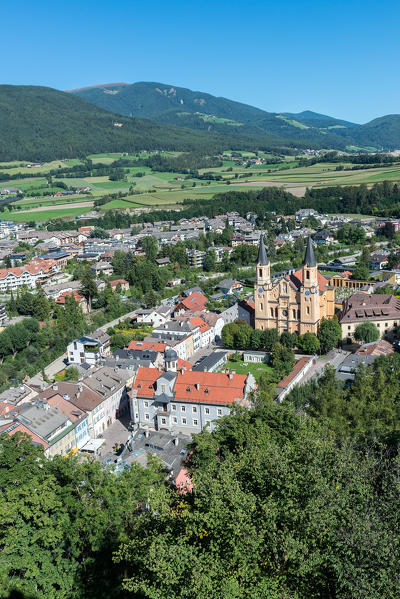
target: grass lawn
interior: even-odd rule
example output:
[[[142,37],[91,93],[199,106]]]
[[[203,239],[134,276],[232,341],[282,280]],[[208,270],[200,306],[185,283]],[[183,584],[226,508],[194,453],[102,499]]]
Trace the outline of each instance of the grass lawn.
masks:
[[[11,212],[3,213],[5,218],[12,221],[19,222],[33,221],[38,222],[47,221],[53,219],[66,217],[77,216],[89,211],[90,207],[82,207],[80,208],[70,208],[55,210],[48,210],[33,212],[25,212],[21,213],[15,212]]]
[[[245,363],[242,361],[236,362],[229,359],[224,367],[224,368],[228,368],[233,371],[234,369],[237,374],[247,374],[251,373],[257,381],[262,374],[267,372],[271,373],[273,372],[273,368],[267,364],[263,364]]]

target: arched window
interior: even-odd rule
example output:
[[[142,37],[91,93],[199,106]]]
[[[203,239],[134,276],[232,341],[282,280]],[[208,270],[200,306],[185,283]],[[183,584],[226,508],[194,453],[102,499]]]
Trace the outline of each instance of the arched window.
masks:
[[[283,285],[283,292],[286,293],[287,293],[287,285],[285,282]]]
[[[263,273],[262,268],[259,268],[259,277],[262,278],[263,277]]]
[[[260,311],[263,311],[263,303],[260,303]]]
[[[309,279],[310,279],[310,272],[308,269],[306,272],[306,278]]]
[[[275,311],[275,316],[277,319],[278,315],[278,309],[276,306]]]

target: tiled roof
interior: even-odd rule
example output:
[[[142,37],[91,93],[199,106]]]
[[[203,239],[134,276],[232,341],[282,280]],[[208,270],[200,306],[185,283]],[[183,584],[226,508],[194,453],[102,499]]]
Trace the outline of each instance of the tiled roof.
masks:
[[[302,285],[303,281],[303,269],[301,268],[292,275],[289,276],[289,280],[298,288]],[[317,273],[317,278],[318,284],[320,291],[324,291],[325,290],[328,283],[328,281],[318,270]]]
[[[21,423],[15,422],[11,424],[7,424],[1,427],[0,428],[0,434],[7,434],[11,437],[17,433],[24,433],[30,436],[33,443],[40,444],[45,448],[43,449],[49,449],[49,444],[44,440],[36,434],[31,431],[25,426]]]
[[[152,351],[164,353],[167,346],[167,343],[140,341],[133,340],[128,344],[128,349],[139,350],[145,350],[147,351],[152,350]]]
[[[56,300],[56,303],[61,304],[65,304],[66,298],[67,297],[73,297],[77,303],[79,303],[83,300],[83,296],[80,295],[78,291],[74,290],[72,291],[66,291],[61,294]]]
[[[309,361],[311,358],[306,356],[299,359],[294,366],[291,372],[280,381],[277,385],[278,388],[286,388],[292,381],[301,371]]]
[[[182,373],[178,371],[174,388],[175,396],[175,400],[194,403],[202,403],[222,405],[231,405],[236,400],[243,399],[246,380],[246,375],[221,373],[214,373],[190,371],[187,370]],[[157,369],[147,368],[139,368],[134,384],[134,388],[137,392],[139,397],[149,398],[153,398],[154,394],[156,381],[163,373]]]
[[[369,321],[383,321],[387,320],[400,319],[400,300],[393,295],[375,294],[355,293],[344,302],[344,306],[340,320],[340,324]]]

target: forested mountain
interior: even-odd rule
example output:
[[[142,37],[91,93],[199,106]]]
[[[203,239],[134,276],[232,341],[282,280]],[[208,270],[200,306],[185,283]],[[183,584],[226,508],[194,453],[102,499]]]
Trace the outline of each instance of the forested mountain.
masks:
[[[128,118],[107,111],[71,94],[44,87],[1,85],[0,90],[0,161],[16,160],[48,160],[56,158],[74,157],[99,152],[135,151],[142,149],[199,150],[207,152],[220,150],[238,145],[243,148],[253,149],[258,147],[267,149],[284,143],[277,137],[264,135],[259,137],[245,135],[232,137],[226,133],[194,131],[189,129],[152,122],[144,119]]]
[[[348,146],[381,149],[392,149],[400,147],[400,116],[392,115],[380,118],[363,125],[358,125],[350,122],[309,111],[298,113],[272,113],[248,105],[205,93],[155,82],[140,82],[132,84],[108,84],[73,90],[71,92],[103,108],[125,116],[150,118],[156,121],[196,129],[239,135],[267,135],[316,147],[325,147],[344,149]]]

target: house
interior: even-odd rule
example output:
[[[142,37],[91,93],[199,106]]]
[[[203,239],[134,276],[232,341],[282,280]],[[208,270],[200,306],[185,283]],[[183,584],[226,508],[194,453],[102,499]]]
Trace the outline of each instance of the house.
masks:
[[[388,260],[388,254],[380,253],[379,252],[371,254],[370,260],[370,264],[369,265],[371,270],[381,270],[387,266]]]
[[[313,236],[313,240],[315,244],[320,245],[331,245],[337,243],[338,243],[335,237],[332,232],[326,231],[319,231]]]
[[[113,274],[113,268],[111,264],[110,263],[101,261],[96,263],[90,267],[91,272],[96,276],[100,276],[101,275],[105,276],[109,276]]]
[[[52,406],[46,401],[37,399],[30,403],[26,403],[14,409],[11,414],[17,422],[21,423],[35,435],[44,440],[50,446],[46,450],[47,457],[51,457],[58,454],[66,454],[76,448],[76,444],[74,428],[74,424],[71,419],[58,409]]]
[[[90,365],[94,365],[100,362],[101,358],[104,357],[110,353],[110,336],[103,331],[102,334],[91,336],[93,337],[84,336],[71,342],[67,347],[67,357],[69,364],[74,365],[86,363]]]
[[[223,279],[217,286],[217,287],[222,293],[226,295],[230,295],[234,293],[240,293],[243,289],[243,285],[239,282],[232,279]]]
[[[214,351],[208,355],[204,356],[192,367],[192,371],[209,372],[217,372],[223,368],[227,361],[227,351]]]
[[[400,300],[393,295],[375,294],[367,294],[358,292],[344,300],[339,322],[342,329],[342,339],[347,339],[350,341],[353,339],[355,330],[358,324],[365,322],[372,322],[378,329],[381,338],[387,333],[394,330],[400,324]]]
[[[129,291],[129,282],[123,279],[115,279],[117,280],[110,281],[109,284],[113,290],[114,291],[116,291],[119,286],[120,286],[121,291]]]
[[[170,258],[168,257],[164,257],[166,258],[159,258],[155,260],[156,264],[160,267],[165,266],[167,266],[171,264]]]
[[[208,298],[200,292],[195,291],[187,297],[180,300],[175,307],[173,311],[174,315],[179,315],[184,313],[188,311],[194,312],[201,311],[205,310],[206,303],[208,302]]]
[[[243,361],[246,363],[256,363],[260,364],[265,363],[269,363],[270,355],[267,353],[260,351],[253,351],[247,350],[243,352]]]
[[[353,354],[348,355],[339,365],[336,369],[338,378],[344,382],[348,383],[354,380],[356,371],[361,365],[366,366],[370,366],[380,355],[388,355],[394,352],[393,345],[383,340],[369,343],[363,345]]]
[[[329,264],[333,266],[345,267],[354,266],[359,256],[358,254],[352,254],[354,255],[349,255],[336,258],[332,261]]]
[[[291,372],[280,381],[277,385],[276,391],[277,393],[277,401],[282,402],[283,400],[290,392],[294,387],[296,385],[301,383],[304,377],[310,369],[313,364],[314,360],[314,356],[304,356],[297,361],[294,366]]]
[[[255,387],[255,381],[251,374],[246,376],[238,374],[177,370],[177,352],[165,352],[165,366],[162,372],[156,369],[144,368],[139,368],[130,398],[132,420],[140,426],[158,430],[164,429],[174,432],[185,432],[189,434],[199,432],[206,426],[212,431],[215,425],[214,421],[228,414],[234,404],[250,407],[250,403],[248,398],[249,394]]]
[[[60,294],[56,300],[56,304],[62,306],[60,307],[65,307],[65,305],[67,298],[72,298],[78,303],[82,310],[84,314],[88,313],[88,306],[85,298],[77,291],[73,290],[74,291],[65,291]]]
[[[200,349],[201,345],[201,341],[200,326],[191,324],[189,321],[181,320],[170,320],[153,329],[153,337],[167,341],[169,345],[176,346],[176,343],[170,343],[174,341],[185,341],[185,344],[180,346],[181,350],[179,353],[182,359],[189,359],[194,353]]]
[[[198,250],[190,250],[186,249],[187,257],[188,255],[189,266],[192,268],[202,268],[204,263],[206,252]]]
[[[166,306],[162,306],[167,310],[157,308],[145,309],[140,309],[135,312],[137,322],[150,324],[155,327],[157,327],[167,322],[171,312],[171,308]]]

